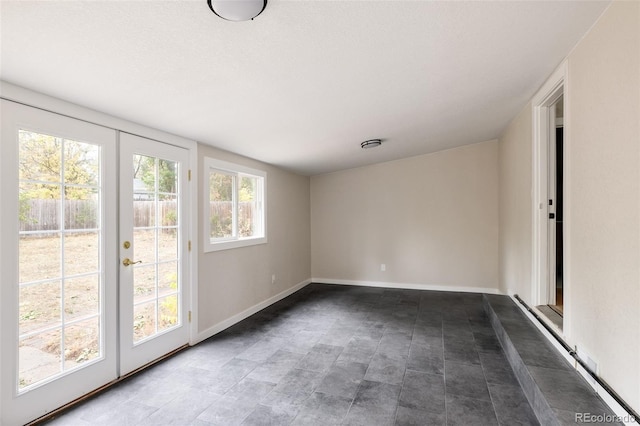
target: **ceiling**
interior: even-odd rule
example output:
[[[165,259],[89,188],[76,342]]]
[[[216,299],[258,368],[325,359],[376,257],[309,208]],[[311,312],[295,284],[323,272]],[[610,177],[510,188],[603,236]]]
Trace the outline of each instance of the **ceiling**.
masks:
[[[308,175],[313,175],[427,153],[496,138],[603,12],[610,1],[327,1],[296,1],[270,0],[265,11],[253,21],[239,23],[224,21],[210,11],[205,1],[1,1],[1,58],[0,79],[123,118]],[[359,143],[372,137],[385,140],[380,148],[362,150]]]

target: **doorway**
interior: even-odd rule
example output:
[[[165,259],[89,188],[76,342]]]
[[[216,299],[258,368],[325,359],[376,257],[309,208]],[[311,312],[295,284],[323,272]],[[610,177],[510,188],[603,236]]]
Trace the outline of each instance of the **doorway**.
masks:
[[[548,305],[554,312],[562,317],[564,313],[564,294],[563,289],[564,267],[563,268],[564,259],[563,206],[564,202],[563,191],[563,185],[564,157],[563,153],[564,143],[564,96],[561,96],[554,104],[549,107],[550,121],[550,128],[548,165],[549,222],[549,237],[548,241],[549,249],[549,298]]]
[[[1,159],[0,260],[2,266],[0,366],[1,424],[12,425],[24,424],[80,397],[188,343],[189,260],[187,246],[189,192],[188,187],[189,150],[184,149],[2,99]]]
[[[533,116],[533,260],[532,302],[536,308],[550,324],[563,334],[568,312],[566,308],[568,283],[565,263],[567,248],[567,227],[564,219],[567,211],[566,183],[566,151],[567,143],[565,118],[567,114],[567,99],[565,94],[567,70],[565,62],[554,73],[535,96],[532,102]]]

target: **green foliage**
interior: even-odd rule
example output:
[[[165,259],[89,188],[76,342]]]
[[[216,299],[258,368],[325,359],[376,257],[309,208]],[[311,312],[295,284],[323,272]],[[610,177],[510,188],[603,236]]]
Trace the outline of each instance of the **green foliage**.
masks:
[[[163,220],[162,226],[175,226],[177,223],[177,215],[175,211],[169,211],[164,215]]]
[[[146,319],[144,314],[138,314],[134,316],[133,326],[134,330],[134,331],[139,333],[143,331],[145,327],[146,323]]]
[[[214,172],[210,174],[210,180],[209,184],[210,192],[210,198],[211,202],[224,201],[233,201],[233,176],[227,174]]]
[[[210,224],[211,222],[211,237],[216,238],[221,238],[228,237],[232,235],[232,223],[231,208],[228,209],[228,214],[212,214]]]
[[[30,216],[31,208],[30,200],[29,199],[29,195],[22,192],[19,192],[19,210],[18,215],[20,223],[26,223],[33,224],[38,222]]]
[[[255,191],[257,182],[257,178],[247,177],[241,177],[241,183],[239,191],[239,201],[242,202],[254,201],[256,197]]]
[[[221,238],[228,237],[233,235],[233,204],[234,198],[237,199],[239,208],[237,230],[238,235],[242,237],[252,236],[254,233],[254,227],[252,219],[253,206],[257,198],[256,192],[258,183],[258,179],[254,177],[240,175],[234,185],[235,176],[226,174],[221,172],[212,172],[210,175],[210,199],[211,203],[210,226],[212,238]],[[235,198],[233,192],[234,186],[237,186],[237,193]]]
[[[80,350],[80,354],[76,357],[75,362],[78,363],[84,362],[89,360],[93,358],[97,355],[98,355],[98,351],[96,349],[90,348],[83,348]]]
[[[156,187],[156,178],[157,176],[158,191],[166,193],[177,193],[177,164],[172,161],[165,160],[139,155],[134,156],[134,157],[134,178],[140,179],[145,185],[147,191],[155,191]]]
[[[84,185],[93,186],[98,184],[99,166],[99,147],[89,144],[26,131],[19,131],[19,176],[20,180],[40,181],[21,185],[21,200],[38,199],[60,199],[62,194],[59,184],[63,183],[63,189],[66,200],[80,200],[90,198],[92,194],[92,189],[73,185]]]
[[[31,310],[26,313],[25,313],[20,316],[20,320],[23,321],[34,320],[40,316],[41,316],[41,313]]]
[[[160,312],[160,323],[164,326],[171,326],[176,324],[178,319],[178,299],[177,295],[175,296],[166,297],[161,303],[160,306],[161,307]],[[172,273],[169,277],[170,282],[169,287],[174,290],[178,289],[177,277],[177,273]]]
[[[210,198],[211,206],[210,223],[211,237],[216,238],[222,238],[231,236],[233,232],[232,227],[233,223],[232,214],[233,188],[233,176],[227,174],[214,172],[210,174],[209,181]]]

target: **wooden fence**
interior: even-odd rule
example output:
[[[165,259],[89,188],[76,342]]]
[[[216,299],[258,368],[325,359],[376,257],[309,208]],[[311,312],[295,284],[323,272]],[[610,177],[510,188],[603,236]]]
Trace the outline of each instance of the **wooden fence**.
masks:
[[[53,231],[61,229],[61,216],[62,200],[57,200],[41,199],[37,200],[20,200],[20,231]],[[94,229],[98,227],[99,214],[97,202],[92,200],[64,200],[64,229],[71,230]],[[139,227],[152,226],[156,225],[156,203],[152,201],[134,201],[133,206],[134,226]],[[158,212],[160,220],[159,226],[176,226],[177,220],[176,201],[159,201],[158,206]]]
[[[61,229],[60,223],[62,200],[40,199],[38,200],[20,200],[20,231],[55,231]],[[64,229],[71,230],[94,229],[98,227],[99,214],[97,202],[92,200],[64,200]],[[156,205],[154,201],[136,200],[133,204],[134,227],[155,226]],[[159,201],[158,206],[158,212],[160,219],[159,226],[175,226],[177,222],[177,209],[176,201]],[[251,202],[240,202],[238,216],[241,233],[246,232],[252,225],[255,212],[255,205]],[[232,202],[211,202],[211,217],[220,219],[231,218]]]

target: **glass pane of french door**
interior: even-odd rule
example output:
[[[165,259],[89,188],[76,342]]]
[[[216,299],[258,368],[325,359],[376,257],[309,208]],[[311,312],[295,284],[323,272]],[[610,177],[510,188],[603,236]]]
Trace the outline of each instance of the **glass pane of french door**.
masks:
[[[114,271],[108,268],[115,256],[115,211],[113,207],[115,198],[115,131],[2,100],[2,160],[0,164],[3,182],[0,195],[3,205],[1,210],[0,255],[3,271],[2,294],[2,424],[23,423],[60,406],[116,378],[115,343],[115,324],[116,284]]]
[[[182,238],[186,224],[183,207],[188,194],[186,190],[188,155],[188,150],[127,134],[121,134],[121,210],[120,214],[121,236],[121,373],[125,374],[183,345],[188,343],[187,308],[187,293],[184,285],[187,268],[183,267],[186,257],[186,242]]]
[[[102,202],[101,173],[101,146],[22,129],[18,133],[19,155],[19,249],[18,258],[19,350],[18,363],[20,392],[65,373],[81,367],[86,363],[101,358],[104,351],[102,306],[101,301],[104,287],[101,239],[100,206]]]

